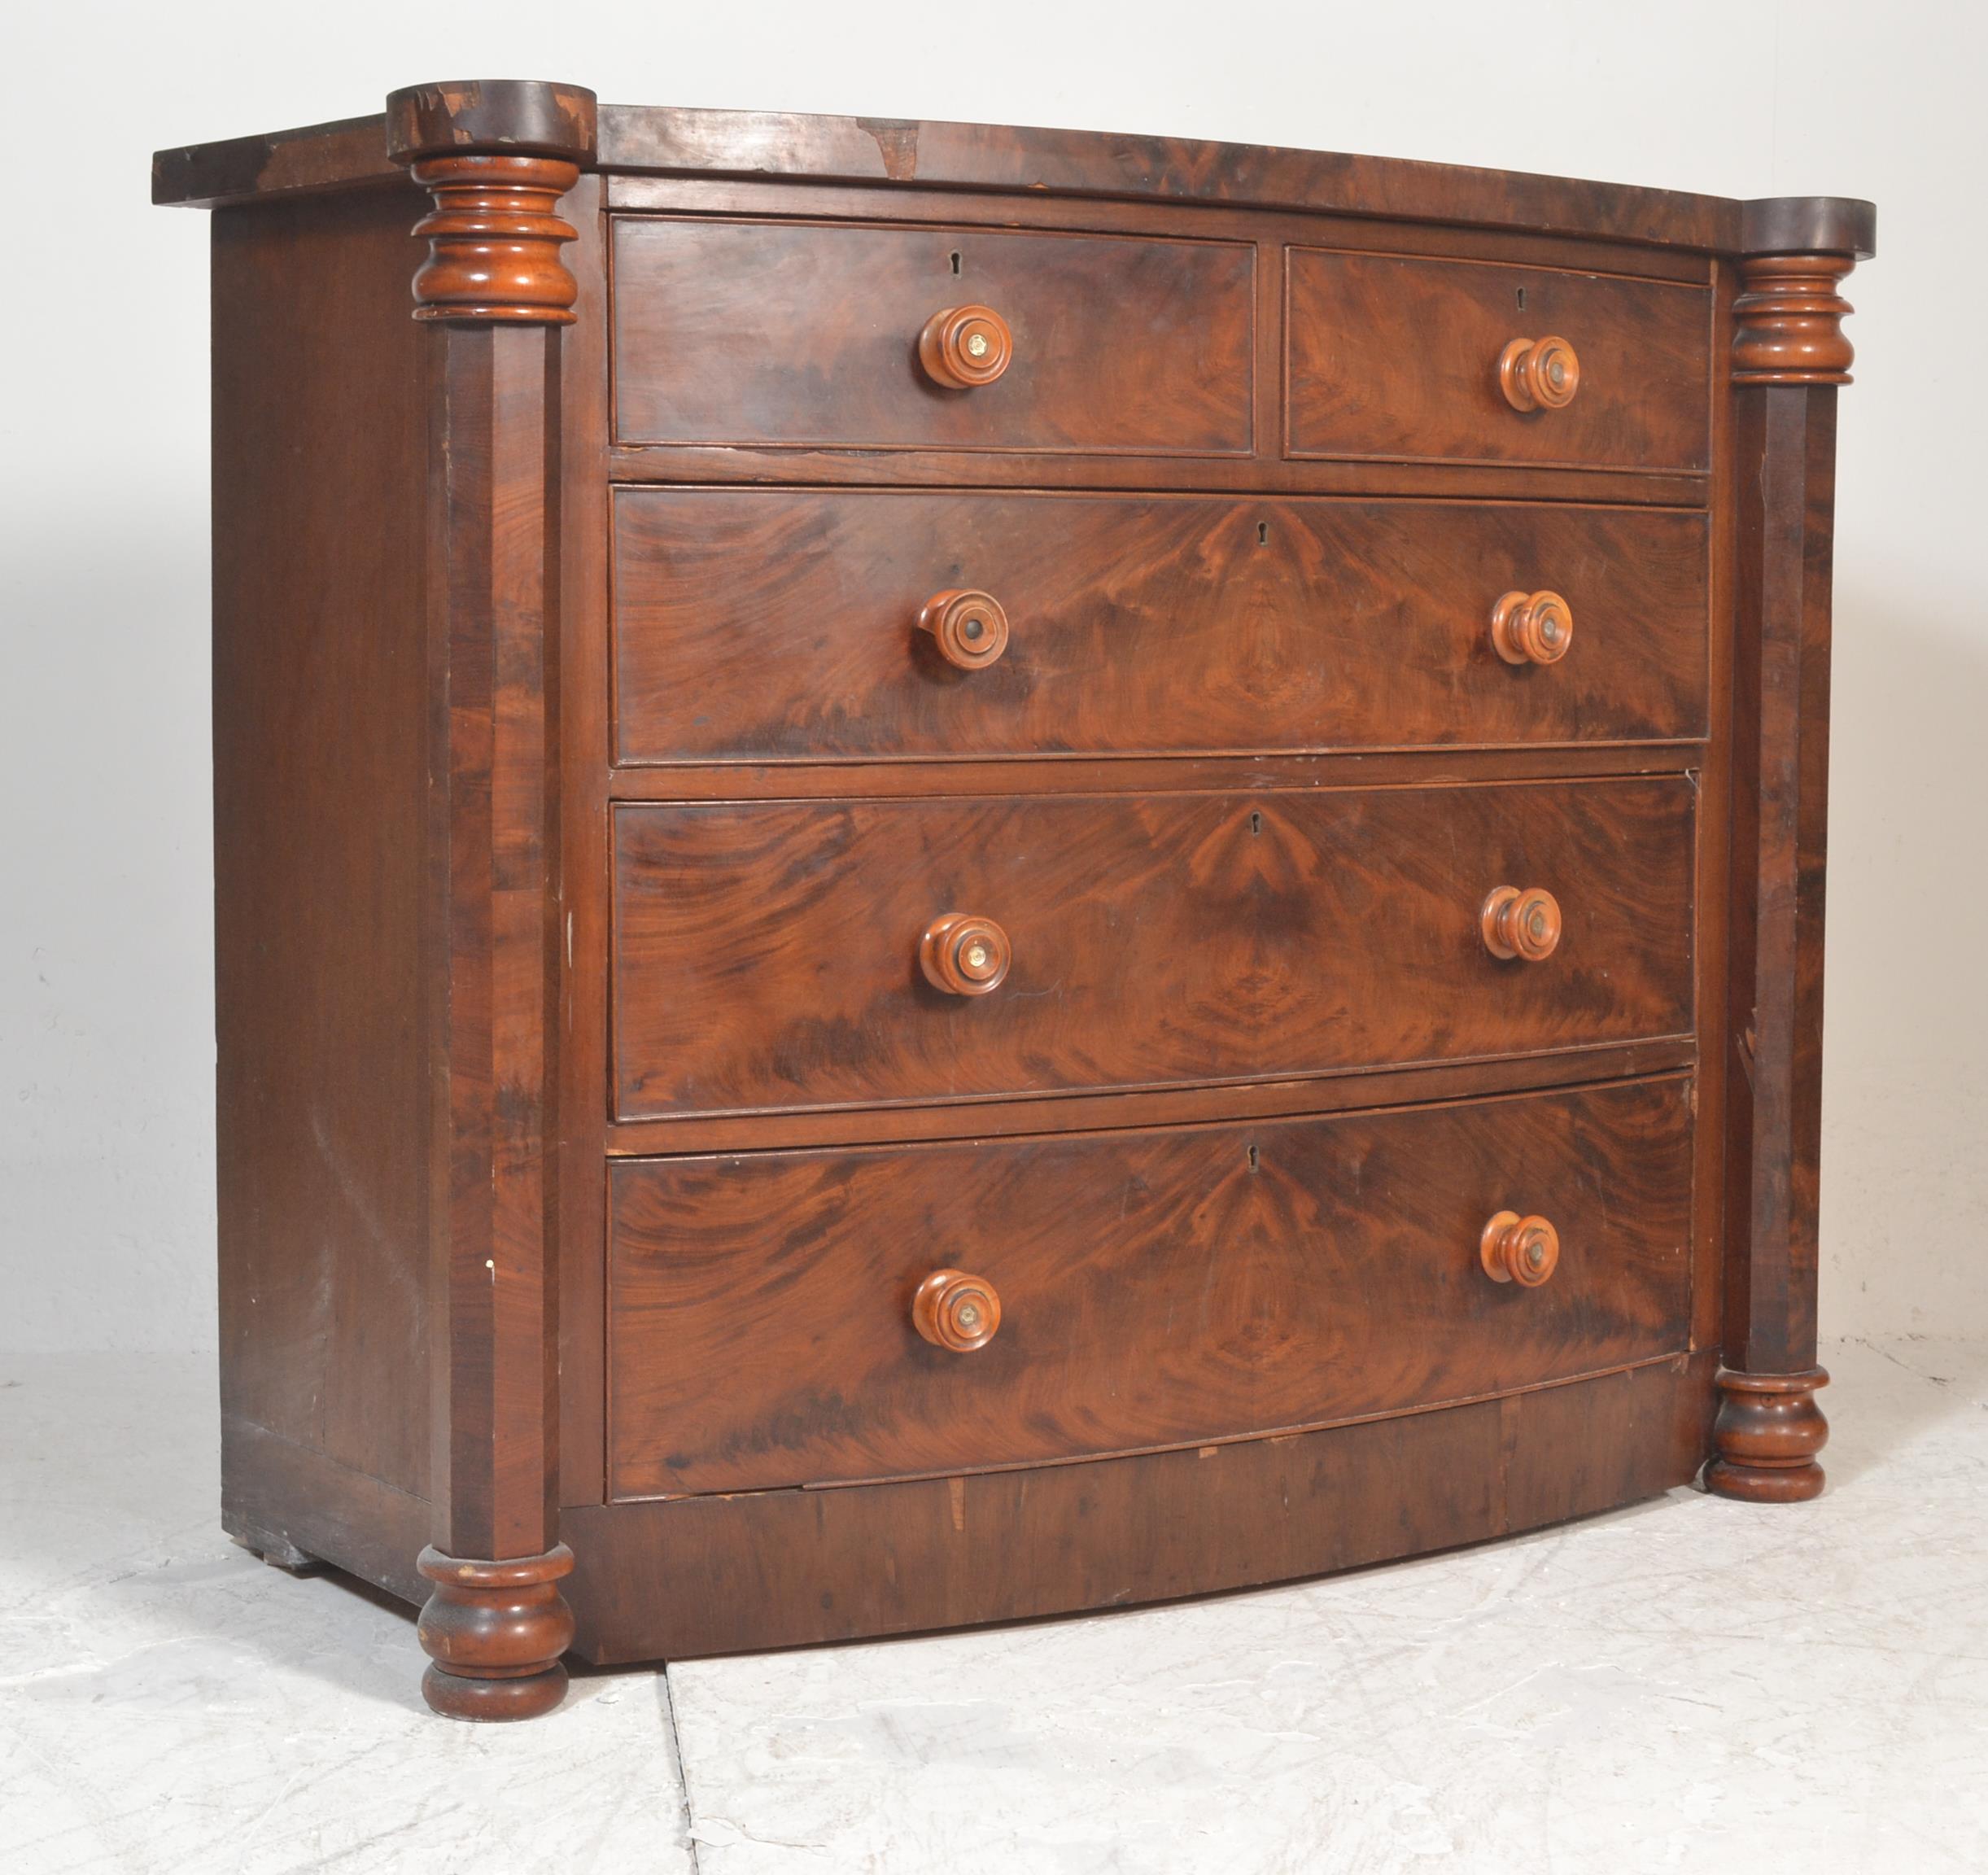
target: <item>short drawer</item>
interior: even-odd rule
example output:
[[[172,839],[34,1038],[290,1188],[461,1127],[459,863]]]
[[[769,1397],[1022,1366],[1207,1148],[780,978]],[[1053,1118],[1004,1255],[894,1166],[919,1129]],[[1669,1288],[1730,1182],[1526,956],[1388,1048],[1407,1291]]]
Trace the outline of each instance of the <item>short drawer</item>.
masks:
[[[866,1105],[1276,1077],[1678,1035],[1690,1032],[1693,786],[1684,776],[1602,781],[1309,791],[622,806],[614,811],[613,985],[617,1109],[622,1117]],[[1480,914],[1497,887],[1544,890],[1558,902],[1562,936],[1543,960],[1492,954]]]
[[[621,488],[614,499],[613,586],[618,758],[629,765],[699,760],[1217,752],[1545,744],[1693,737],[1704,733],[1707,667],[1706,518],[1680,511],[1503,504],[831,490]],[[1567,639],[1515,661],[1493,640],[1501,601],[1558,593]],[[987,601],[978,645],[934,630],[955,593]]]
[[[615,435],[627,444],[1223,455],[1252,449],[1255,247],[1232,242],[918,227],[618,217],[613,229]],[[1011,335],[1007,365],[995,380],[963,389],[939,383],[920,356],[920,338],[936,314],[975,305],[992,308]]]
[[[1710,464],[1710,291],[1702,286],[1553,269],[1299,248],[1287,251],[1286,424],[1287,453],[1298,457],[1361,457],[1695,471]],[[1531,394],[1523,380],[1509,394],[1501,362],[1518,340],[1535,347],[1548,338],[1565,340],[1578,374],[1565,404],[1518,408]],[[1564,377],[1546,397],[1570,390]]]
[[[1364,1115],[951,1146],[623,1161],[612,1167],[608,1305],[611,1492],[621,1499],[871,1479],[1188,1445],[1475,1397],[1658,1357],[1688,1344],[1692,1130],[1687,1081],[1666,1080]],[[992,1340],[964,1352],[927,1340],[914,1325],[915,1296],[929,1275],[955,1269],[991,1289],[1000,1313]],[[1518,1281],[1487,1271],[1485,1227],[1501,1213],[1551,1225],[1558,1257],[1544,1281]]]

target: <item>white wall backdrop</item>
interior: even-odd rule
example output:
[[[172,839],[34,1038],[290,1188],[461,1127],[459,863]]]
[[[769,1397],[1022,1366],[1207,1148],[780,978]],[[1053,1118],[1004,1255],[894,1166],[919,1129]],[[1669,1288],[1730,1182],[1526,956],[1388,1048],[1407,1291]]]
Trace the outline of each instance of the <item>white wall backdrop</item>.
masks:
[[[71,4],[14,9],[0,43],[21,193],[0,306],[10,371],[0,408],[0,1346],[186,1348],[212,1344],[205,217],[147,205],[151,149],[376,111],[387,89],[443,77],[514,76],[576,81],[611,100],[1020,122],[1277,143],[1528,169],[1730,194],[1861,194],[1880,203],[1880,258],[1850,278],[1859,361],[1841,422],[1823,1309],[1829,1331],[1988,1331],[1988,999],[1981,985],[1988,947],[1988,617],[1981,569],[1988,405],[1974,334],[1988,300],[1981,228],[1988,164],[1977,92],[1988,67],[1988,22],[1977,4],[1533,0],[1522,21],[1479,0],[1390,6],[1005,0],[991,46],[977,7],[873,3],[430,7],[359,0],[307,13],[274,3]]]

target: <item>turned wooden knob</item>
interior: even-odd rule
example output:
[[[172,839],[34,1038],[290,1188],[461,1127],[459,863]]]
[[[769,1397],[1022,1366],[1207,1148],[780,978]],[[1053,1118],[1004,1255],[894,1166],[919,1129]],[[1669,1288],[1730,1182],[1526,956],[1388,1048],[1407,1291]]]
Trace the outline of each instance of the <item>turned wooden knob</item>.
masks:
[[[1482,932],[1486,946],[1496,958],[1541,961],[1552,955],[1562,936],[1562,916],[1556,898],[1544,889],[1499,885],[1487,898],[1481,911]]]
[[[993,1286],[984,1278],[952,1269],[940,1269],[926,1276],[915,1293],[911,1318],[919,1334],[933,1344],[955,1353],[972,1352],[986,1345],[998,1331],[1001,1318],[1001,1302]]]
[[[1542,591],[1529,594],[1515,591],[1505,593],[1495,605],[1491,623],[1492,640],[1500,657],[1510,664],[1551,664],[1564,656],[1571,645],[1573,627],[1571,610],[1566,600],[1555,592]]]
[[[1505,1210],[1496,1213],[1485,1226],[1480,1240],[1480,1257],[1485,1272],[1496,1283],[1516,1282],[1525,1287],[1539,1287],[1549,1279],[1557,1267],[1560,1244],[1555,1228],[1545,1217],[1536,1215],[1522,1217],[1515,1212]]]
[[[1572,346],[1563,337],[1550,336],[1536,340],[1514,338],[1505,348],[1498,361],[1498,378],[1505,398],[1514,409],[1524,413],[1540,409],[1561,409],[1571,403],[1579,385],[1579,363]]]
[[[958,995],[985,995],[998,987],[1008,972],[1012,951],[1006,932],[991,919],[961,912],[950,912],[936,920],[924,933],[920,946],[920,962],[928,980],[938,989]]]
[[[1006,370],[1013,356],[1013,336],[1005,320],[990,307],[976,304],[945,309],[934,314],[919,334],[918,352],[924,369],[934,382],[950,389],[969,389],[991,383]]]
[[[972,589],[950,589],[934,594],[921,610],[916,623],[918,628],[932,635],[940,654],[953,666],[972,671],[996,662],[1004,652],[1008,640],[1008,623],[1003,608],[990,594]]]

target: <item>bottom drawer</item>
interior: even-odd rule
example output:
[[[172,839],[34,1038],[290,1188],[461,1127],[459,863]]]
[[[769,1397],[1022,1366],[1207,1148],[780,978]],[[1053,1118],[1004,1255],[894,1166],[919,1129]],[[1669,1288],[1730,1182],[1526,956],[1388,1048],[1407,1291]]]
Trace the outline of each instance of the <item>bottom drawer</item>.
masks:
[[[621,1161],[611,1167],[608,1299],[610,1482],[617,1500],[903,1476],[1199,1444],[1463,1399],[1616,1366],[1684,1348],[1689,1325],[1690,1081],[1667,1078],[1363,1114],[959,1144]],[[942,1268],[981,1278],[999,1300],[998,1331],[964,1353],[928,1341],[913,1322],[920,1284]],[[1492,1280],[1482,1244],[1487,1222],[1502,1212],[1545,1217],[1558,1233],[1558,1260],[1544,1281]],[[1525,1236],[1510,1239],[1523,1277],[1539,1276]]]

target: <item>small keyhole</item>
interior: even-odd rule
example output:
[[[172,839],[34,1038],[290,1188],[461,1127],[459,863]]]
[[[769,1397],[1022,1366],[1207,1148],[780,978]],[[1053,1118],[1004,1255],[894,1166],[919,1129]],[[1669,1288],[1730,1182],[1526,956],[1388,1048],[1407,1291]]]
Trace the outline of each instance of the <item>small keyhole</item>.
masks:
[[[1518,310],[1523,313],[1526,308],[1526,289],[1522,286],[1518,289],[1516,296]],[[955,256],[955,272],[957,272],[957,256]]]
[[[1247,1148],[1247,1160],[1250,1171],[1254,1174],[1259,1170],[1259,1151],[1257,1146],[1252,1143]]]
[[[950,256],[950,271],[953,275],[959,276],[962,271],[962,253],[959,251],[953,251]]]
[[[1260,835],[1261,831],[1261,814],[1258,811],[1252,811],[1250,817],[1251,830],[1253,835]]]
[[[1257,526],[1257,539],[1259,546],[1267,544],[1269,537],[1269,529],[1267,522],[1260,521]]]

